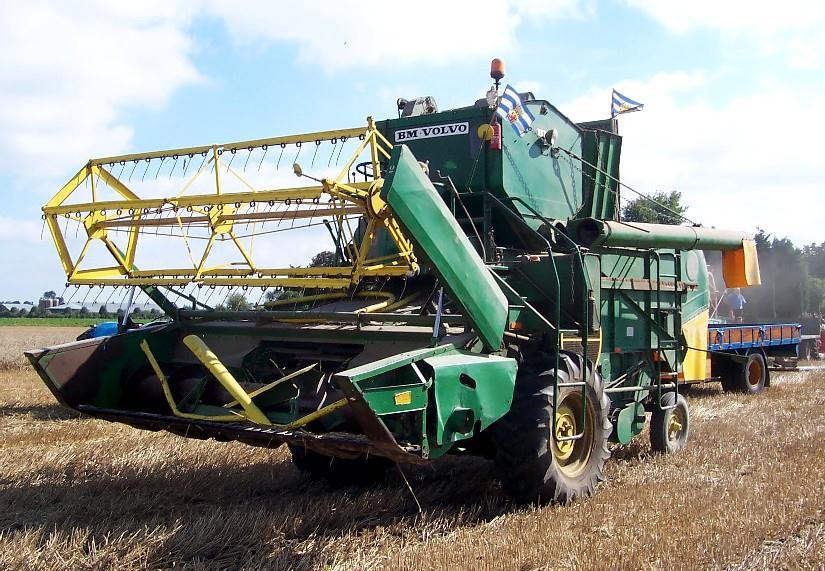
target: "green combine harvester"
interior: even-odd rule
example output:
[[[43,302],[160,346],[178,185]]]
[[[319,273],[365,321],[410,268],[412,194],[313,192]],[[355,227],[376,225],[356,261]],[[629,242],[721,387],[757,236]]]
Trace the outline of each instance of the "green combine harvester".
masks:
[[[690,414],[680,386],[712,379],[708,342],[709,290],[704,250],[723,251],[726,285],[738,288],[759,283],[754,246],[744,233],[705,228],[621,222],[619,214],[621,141],[615,119],[575,124],[548,102],[523,92],[516,111],[533,115],[531,129],[521,135],[496,114],[502,73],[496,64],[488,97],[466,107],[438,112],[432,97],[399,102],[399,118],[369,122],[366,127],[90,160],[42,210],[70,285],[139,288],[166,312],[167,320],[106,336],[26,353],[45,383],[62,404],[93,417],[200,439],[236,440],[260,447],[289,446],[295,466],[309,474],[350,481],[370,480],[394,463],[425,464],[451,453],[490,457],[504,489],[517,501],[566,501],[591,494],[603,475],[610,442],[627,443],[649,422],[652,450],[673,453],[686,446]],[[323,220],[334,246],[328,264],[306,268],[267,266],[243,240],[242,225],[262,237],[270,227]],[[237,191],[228,190],[229,180],[246,180],[238,165],[260,167],[304,145],[305,160],[322,142],[358,147],[337,176],[315,176],[295,161],[294,173],[314,185],[274,189],[250,183]],[[188,182],[176,196],[141,197],[125,178],[131,168],[149,182],[175,161],[169,178],[210,183],[210,192],[192,193]],[[218,288],[279,293],[271,300],[237,312],[214,307],[185,289],[202,293]],[[186,241],[192,264],[150,266],[163,256],[139,256],[148,236]],[[213,264],[211,257],[218,246],[237,247],[237,262]],[[195,231],[202,233],[204,250],[192,253]],[[73,251],[74,226],[79,227],[83,245]]]

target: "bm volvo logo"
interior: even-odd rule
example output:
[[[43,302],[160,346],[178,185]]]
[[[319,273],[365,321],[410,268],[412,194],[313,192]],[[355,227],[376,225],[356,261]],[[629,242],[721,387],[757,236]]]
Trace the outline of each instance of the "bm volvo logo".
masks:
[[[447,136],[458,135],[466,135],[469,131],[469,122],[463,122],[461,123],[455,123],[440,125],[424,126],[405,129],[400,129],[395,132],[395,142],[400,143],[412,140]]]

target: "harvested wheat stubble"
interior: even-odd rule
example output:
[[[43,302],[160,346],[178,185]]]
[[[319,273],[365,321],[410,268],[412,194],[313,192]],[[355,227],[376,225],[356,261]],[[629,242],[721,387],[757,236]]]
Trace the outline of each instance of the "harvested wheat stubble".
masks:
[[[363,569],[368,568],[429,569],[433,568],[502,569],[765,568],[822,569],[825,564],[822,542],[825,518],[825,377],[820,373],[787,373],[775,376],[772,388],[757,397],[723,395],[714,385],[693,390],[688,398],[697,414],[689,447],[675,457],[651,456],[645,434],[626,447],[615,447],[606,482],[593,497],[565,506],[520,507],[512,505],[493,482],[487,462],[471,458],[449,458],[433,467],[403,468],[424,510],[419,510],[401,478],[394,474],[385,484],[367,488],[340,488],[306,480],[289,464],[287,451],[187,439],[74,416],[61,408],[32,372],[0,371],[0,551],[0,568],[76,569],[129,568]]]
[[[84,327],[49,327],[27,326],[6,326],[0,328],[0,370],[27,370],[29,366],[28,361],[23,354],[24,350],[40,348],[74,341],[78,335],[84,331]]]

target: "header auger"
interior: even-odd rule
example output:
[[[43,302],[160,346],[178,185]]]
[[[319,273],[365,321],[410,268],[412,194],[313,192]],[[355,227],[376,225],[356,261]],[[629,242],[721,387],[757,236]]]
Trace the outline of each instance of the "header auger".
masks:
[[[621,141],[614,119],[575,124],[550,103],[523,92],[511,113],[534,117],[530,130],[519,132],[495,118],[504,64],[496,63],[488,97],[462,108],[438,112],[432,97],[403,101],[397,118],[368,123],[366,129],[336,131],[92,160],[43,209],[70,284],[140,286],[163,306],[170,319],[104,337],[27,353],[45,382],[61,402],[88,415],[151,430],[164,429],[187,437],[227,439],[274,447],[287,443],[298,467],[315,475],[364,477],[394,462],[427,463],[449,452],[491,457],[503,486],[515,499],[564,501],[591,493],[603,476],[609,441],[626,443],[641,431],[651,413],[651,444],[656,451],[675,452],[686,444],[690,416],[679,386],[710,378],[708,343],[708,273],[701,248],[723,250],[728,286],[758,284],[758,268],[751,242],[743,234],[693,227],[627,224],[619,219]],[[177,307],[160,294],[164,287],[194,286],[277,287],[304,291],[245,311]],[[284,149],[309,145],[316,154],[323,141],[334,144],[326,167],[330,168],[341,141],[356,142],[352,158],[333,174],[308,174],[296,163],[293,173],[318,181],[316,186],[288,188],[275,184]],[[330,267],[288,267],[271,261],[310,245],[306,260],[324,236],[331,241],[335,261]],[[171,194],[167,188],[180,158],[201,163]],[[70,254],[65,220],[84,229],[78,254]],[[264,244],[265,238],[310,230],[325,225],[307,238]],[[177,243],[189,265],[170,261],[167,241]],[[246,177],[231,165],[237,153],[245,163],[258,168]],[[132,172],[145,164],[140,183],[122,179],[128,165]],[[69,201],[88,184],[92,201]],[[93,247],[116,262],[90,258]],[[214,260],[221,245],[230,246],[223,261]],[[206,192],[194,187],[207,180]]]

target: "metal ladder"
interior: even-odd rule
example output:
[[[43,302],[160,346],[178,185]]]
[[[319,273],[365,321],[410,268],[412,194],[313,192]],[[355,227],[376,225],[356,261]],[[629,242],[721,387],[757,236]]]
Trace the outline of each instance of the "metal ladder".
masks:
[[[663,330],[667,332],[668,315],[673,315],[673,339],[662,339],[662,332],[656,332],[656,352],[657,358],[654,363],[654,374],[656,379],[657,393],[657,403],[661,410],[675,409],[676,403],[666,407],[662,407],[662,380],[665,374],[672,379],[674,392],[678,392],[679,384],[679,374],[681,365],[680,346],[680,341],[682,326],[682,292],[680,288],[682,274],[681,263],[681,253],[678,249],[673,251],[674,265],[674,274],[662,273],[662,254],[654,250],[650,259],[655,257],[656,263],[656,305],[657,321]],[[662,279],[673,279],[673,289],[665,288],[665,293],[669,292],[673,293],[673,301],[671,305],[662,307]],[[666,373],[662,371],[665,350],[674,350],[674,360],[672,370]],[[651,328],[651,337],[655,334]],[[651,338],[651,348],[653,343]]]

